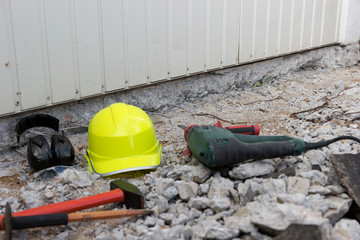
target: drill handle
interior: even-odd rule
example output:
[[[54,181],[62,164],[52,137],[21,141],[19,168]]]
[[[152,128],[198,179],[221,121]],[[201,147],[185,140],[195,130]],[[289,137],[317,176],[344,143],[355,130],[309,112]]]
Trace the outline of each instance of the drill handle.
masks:
[[[216,141],[212,141],[213,156],[212,161],[202,161],[199,159],[202,163],[210,167],[229,166],[233,165],[249,160],[257,160],[273,158],[295,155],[300,155],[303,151],[303,142],[298,139],[294,139],[286,141],[270,141],[255,143],[247,143],[238,141],[235,139],[228,139],[230,142],[230,144],[224,144],[224,142],[220,143]]]

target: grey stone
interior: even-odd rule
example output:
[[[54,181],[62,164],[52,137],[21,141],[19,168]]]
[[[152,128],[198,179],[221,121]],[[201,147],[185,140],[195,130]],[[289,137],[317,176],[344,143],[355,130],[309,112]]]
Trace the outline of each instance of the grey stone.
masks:
[[[275,196],[278,194],[287,192],[286,191],[286,184],[284,180],[282,179],[267,179],[263,181],[264,182],[260,185],[259,192],[261,194],[268,194],[271,196]]]
[[[250,202],[245,206],[251,214],[251,222],[257,226],[262,226],[275,231],[279,232],[285,230],[291,223],[310,224],[320,225],[324,224],[327,220],[323,218],[321,212],[315,212],[310,209],[305,207],[292,204],[280,203],[282,204],[277,203],[257,202]]]
[[[159,213],[159,218],[160,218],[165,221],[165,224],[170,225],[172,221],[174,218],[174,214],[170,213],[161,213],[160,215]]]
[[[330,221],[331,224],[334,224],[340,219],[349,211],[352,201],[352,199],[348,198],[349,199],[344,199],[340,197],[335,196],[331,196],[325,199],[329,202],[329,209],[324,215],[324,217],[327,217]]]
[[[210,188],[210,185],[208,183],[204,183],[199,185],[199,190],[201,195],[206,195],[208,192]]]
[[[188,203],[190,208],[195,208],[199,210],[201,210],[209,207],[210,205],[210,200],[208,198],[204,197],[198,197],[194,198],[191,198]]]
[[[229,208],[231,205],[232,204],[230,199],[227,197],[215,197],[210,200],[210,208],[216,212],[220,212],[225,210]]]
[[[255,231],[257,231],[256,230],[255,226],[251,223],[251,220],[250,213],[247,208],[242,207],[231,216],[227,217],[224,218],[224,225],[228,228],[233,229],[237,229],[244,233],[249,233]]]
[[[306,178],[294,177],[288,177],[287,184],[287,189],[288,193],[303,193],[301,194],[307,195],[309,190],[310,184],[310,180]]]
[[[192,168],[192,173],[194,177],[193,181],[200,184],[205,182],[211,175],[211,170],[203,165],[199,165]]]
[[[184,182],[179,184],[177,190],[178,188],[179,195],[181,199],[186,201],[190,199],[190,198],[194,198],[197,196],[198,188],[198,184],[191,182]]]
[[[262,180],[257,181],[253,179],[248,179],[243,183],[239,183],[238,188],[237,188],[240,198],[240,205],[242,206],[249,202],[253,201],[254,197],[255,197],[260,194],[260,189],[262,181]]]
[[[169,187],[173,187],[175,185],[175,181],[173,179],[169,178],[158,178],[157,180],[156,178],[155,189],[156,193],[160,195],[164,195],[163,194]]]
[[[162,196],[163,196],[168,200],[170,200],[176,197],[179,193],[177,189],[175,188],[177,187],[172,186],[168,187],[165,191],[162,192]]]
[[[22,191],[20,195],[20,196],[22,200],[25,204],[26,208],[30,208],[39,207],[39,206],[44,205],[44,203],[39,193],[32,191]]]
[[[144,225],[148,227],[152,227],[156,225],[156,219],[153,217],[148,217],[150,216],[146,217],[144,224]]]
[[[286,194],[288,193],[281,193],[277,195],[276,198],[279,203],[289,203],[306,207],[310,207],[310,204],[307,198],[304,194],[300,193]]]
[[[145,206],[148,208],[152,209],[156,207],[158,207],[154,210],[156,210],[156,214],[159,214],[167,211],[169,207],[168,201],[162,196],[154,194],[155,193],[151,193],[146,196],[147,197],[145,198],[149,200],[145,202]]]
[[[307,199],[310,205],[310,208],[314,211],[318,211],[324,214],[329,210],[330,206],[329,201],[328,202],[325,198],[325,196],[318,194],[311,194],[307,196]]]
[[[221,198],[229,196],[229,189],[233,189],[234,187],[234,183],[230,180],[225,178],[219,177],[214,177],[211,183],[209,191],[207,196],[210,199],[217,197]]]
[[[306,178],[310,179],[312,183],[318,183],[323,186],[326,186],[328,178],[327,177],[323,172],[321,172],[314,170],[310,170],[312,171],[298,173],[298,176],[305,178]]]
[[[61,180],[65,183],[69,183],[73,184],[77,187],[90,187],[93,185],[93,181],[90,179],[90,175],[88,171],[82,170],[77,170],[72,168],[68,168],[59,176],[61,176]]]
[[[252,162],[238,165],[238,166],[233,168],[229,173],[230,177],[234,179],[245,179],[253,177],[260,176],[272,173],[275,169],[272,165],[263,161],[254,161],[256,162]]]
[[[218,222],[215,220],[209,219],[205,219],[207,220],[202,221],[197,225],[192,228],[195,237],[203,239],[231,239],[235,237],[239,234],[239,230],[235,229],[230,229],[223,226]]]
[[[174,225],[181,225],[185,223],[189,220],[189,218],[186,214],[182,213],[181,213],[174,219],[173,219],[171,224]]]
[[[336,223],[334,227],[331,231],[331,240],[353,240],[360,239],[360,225],[356,220],[346,219],[341,219],[340,221]]]
[[[309,193],[313,194],[317,193],[325,195],[331,193],[331,190],[322,186],[315,184],[311,186],[309,190]]]
[[[291,224],[280,234],[273,239],[276,240],[289,240],[287,239],[296,240],[319,240],[323,238],[322,235],[321,229],[316,225],[307,225],[295,224]]]

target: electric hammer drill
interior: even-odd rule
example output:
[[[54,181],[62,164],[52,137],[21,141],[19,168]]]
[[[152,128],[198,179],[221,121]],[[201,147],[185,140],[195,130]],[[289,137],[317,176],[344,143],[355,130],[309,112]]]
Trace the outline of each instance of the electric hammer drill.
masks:
[[[324,147],[334,142],[345,139],[353,140],[360,143],[360,139],[350,136],[342,136],[330,140],[313,143],[306,142],[299,139],[286,136],[265,136],[249,135],[235,134],[226,129],[213,126],[206,126],[194,125],[196,126],[188,127],[185,133],[185,139],[188,143],[188,147],[194,157],[203,164],[209,167],[222,167],[234,165],[249,160],[257,160],[289,156],[294,156],[299,155],[309,150]]]

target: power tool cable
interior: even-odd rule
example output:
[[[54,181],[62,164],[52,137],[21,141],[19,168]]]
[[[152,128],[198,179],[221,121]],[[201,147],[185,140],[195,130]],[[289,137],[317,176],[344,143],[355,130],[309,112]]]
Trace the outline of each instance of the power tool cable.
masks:
[[[305,151],[310,150],[321,148],[329,145],[335,142],[342,140],[352,140],[357,142],[360,143],[360,139],[352,136],[340,136],[333,139],[311,143],[309,142],[304,142],[305,144]]]

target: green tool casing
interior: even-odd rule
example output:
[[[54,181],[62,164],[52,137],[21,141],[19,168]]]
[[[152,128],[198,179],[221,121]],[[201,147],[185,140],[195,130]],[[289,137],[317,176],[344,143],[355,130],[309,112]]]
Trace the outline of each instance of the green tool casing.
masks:
[[[186,139],[190,150],[194,157],[203,164],[209,167],[221,167],[234,165],[249,160],[257,160],[295,155],[299,155],[304,152],[304,142],[299,139],[293,138],[286,136],[264,136],[246,135],[234,134],[225,129],[209,126],[195,126],[190,129],[186,135]]]

